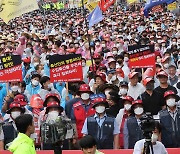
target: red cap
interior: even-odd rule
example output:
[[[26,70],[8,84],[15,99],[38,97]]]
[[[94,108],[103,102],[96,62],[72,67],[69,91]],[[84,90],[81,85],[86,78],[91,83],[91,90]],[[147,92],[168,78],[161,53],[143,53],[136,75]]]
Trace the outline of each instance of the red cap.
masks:
[[[146,77],[148,78],[143,79],[143,85],[146,86],[147,84],[148,83],[152,81],[154,81],[154,79],[150,77]]]
[[[132,105],[141,104],[142,104],[142,100],[139,99],[134,101],[133,100]]]
[[[168,97],[166,96],[174,95],[175,96],[176,95],[174,91],[170,90],[166,91],[164,94],[164,98]]]
[[[108,52],[106,56],[106,58],[110,57],[114,57],[114,56],[112,52]]]
[[[24,63],[31,63],[31,57],[27,57],[23,59],[22,59]]]
[[[137,74],[140,74],[137,72],[130,72],[128,76],[130,80],[132,78]]]
[[[93,59],[97,59],[101,58],[101,55],[99,53],[95,53],[93,56]]]
[[[52,107],[60,107],[59,103],[55,101],[51,101],[53,102],[49,102],[47,105],[47,108]]]
[[[30,106],[33,108],[43,108],[43,101],[39,94],[34,94],[36,95],[32,95],[30,102]]]
[[[20,103],[16,102],[12,102],[10,105],[9,110],[5,113],[10,114],[12,109],[14,108],[18,108],[21,109],[21,112],[24,112],[24,109],[21,107]]]
[[[94,99],[93,102],[93,107],[94,107],[99,104],[106,104],[104,105],[108,106],[108,104],[105,98],[99,97],[98,97]]]
[[[92,90],[91,92],[90,88],[88,84],[82,84],[79,89],[79,92],[85,92],[92,93]]]
[[[116,62],[117,61],[113,58],[109,58],[108,63],[108,64],[112,62]]]
[[[59,95],[56,93],[50,93],[46,95],[45,100],[43,106],[46,107],[47,105],[47,101],[49,97],[54,97],[55,98],[57,102],[59,102],[60,105],[60,99],[61,99]]]
[[[145,72],[143,73],[143,77],[144,79],[148,77],[154,77],[155,73],[155,72],[153,68],[147,68]]]
[[[106,75],[104,73],[100,72],[96,74],[96,77],[100,77],[104,82],[108,82],[106,80]]]
[[[160,71],[157,73],[157,77],[160,76],[164,76],[168,77],[168,74],[164,71]]]
[[[27,105],[27,102],[24,95],[20,94],[16,95],[14,98],[14,102],[16,102],[20,103],[21,106],[23,106]]]
[[[121,99],[124,101],[128,101],[132,103],[134,100],[131,96],[126,96]]]

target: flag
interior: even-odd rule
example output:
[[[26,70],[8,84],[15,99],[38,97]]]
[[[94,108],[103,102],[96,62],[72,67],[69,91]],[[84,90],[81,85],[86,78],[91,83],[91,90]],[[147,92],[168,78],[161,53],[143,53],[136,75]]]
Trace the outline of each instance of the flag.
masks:
[[[101,9],[100,9],[98,5],[89,15],[87,18],[87,19],[89,22],[89,27],[91,27],[95,24],[96,24],[101,21],[102,21],[104,17],[103,17]]]
[[[95,9],[99,2],[91,2],[86,4],[86,8],[91,12]]]
[[[144,15],[147,16],[148,16],[149,11],[155,6],[165,4],[169,4],[174,2],[176,0],[148,0],[146,4],[145,3],[144,11]]]
[[[0,18],[2,18],[6,24],[7,23],[10,21],[10,20],[16,18],[14,17],[18,17],[25,13],[27,13],[37,9],[39,9],[37,2],[37,0],[26,0],[28,1],[24,0],[1,0],[0,3]]]
[[[169,10],[172,11],[176,9],[177,7],[177,3],[175,2],[172,3],[167,6],[168,11]]]
[[[136,3],[139,1],[135,0],[127,0],[128,5],[129,4]]]
[[[116,1],[114,0],[100,0],[99,5],[99,6],[103,12],[104,12]]]

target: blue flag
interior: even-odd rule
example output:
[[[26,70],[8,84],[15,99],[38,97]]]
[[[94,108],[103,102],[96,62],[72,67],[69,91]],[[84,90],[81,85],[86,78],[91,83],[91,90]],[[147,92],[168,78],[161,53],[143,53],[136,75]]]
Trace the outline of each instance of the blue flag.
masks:
[[[87,18],[87,19],[89,22],[89,28],[93,26],[93,25],[98,23],[103,20],[104,17],[103,17],[101,9],[100,9],[98,5],[89,15]]]
[[[176,0],[148,0],[146,4],[145,5],[144,11],[144,15],[147,17],[150,10],[151,9],[155,6],[163,4],[163,3],[168,4],[172,3]]]

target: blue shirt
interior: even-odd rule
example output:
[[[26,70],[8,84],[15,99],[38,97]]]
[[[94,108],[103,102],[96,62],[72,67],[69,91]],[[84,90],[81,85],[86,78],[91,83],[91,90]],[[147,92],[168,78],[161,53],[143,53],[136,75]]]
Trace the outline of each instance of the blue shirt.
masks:
[[[105,112],[104,116],[100,118],[95,112],[94,118],[96,119],[96,120],[99,126],[101,127],[107,116],[107,115]],[[120,133],[120,129],[117,123],[116,118],[114,121],[114,127],[113,134],[115,135]],[[87,123],[87,117],[86,119],[83,126],[81,133],[84,134],[88,135],[86,134],[88,134]]]

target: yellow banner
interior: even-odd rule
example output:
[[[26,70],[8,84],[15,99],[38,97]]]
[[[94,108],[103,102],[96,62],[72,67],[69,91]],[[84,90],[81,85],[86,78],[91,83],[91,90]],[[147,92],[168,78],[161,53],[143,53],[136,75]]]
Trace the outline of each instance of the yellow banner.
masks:
[[[86,4],[86,8],[91,12],[95,9],[99,2],[93,2]]]
[[[167,6],[167,9],[171,11],[176,9],[177,7],[177,3],[175,2],[172,3]]]
[[[136,3],[139,1],[135,0],[127,0],[128,5],[129,4]]]
[[[84,4],[85,6],[88,2],[88,0],[84,0]],[[82,1],[79,2],[79,7],[82,7]]]
[[[10,20],[16,18],[14,17],[18,17],[25,13],[27,13],[37,9],[39,9],[38,5],[36,0],[0,0],[0,18],[2,18],[6,24],[7,23],[10,21]]]

